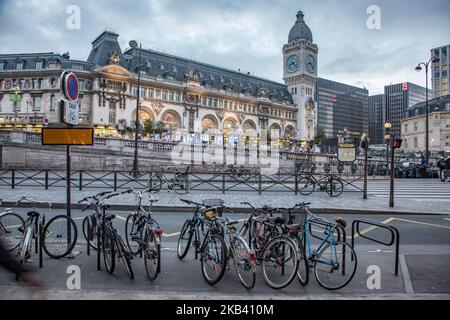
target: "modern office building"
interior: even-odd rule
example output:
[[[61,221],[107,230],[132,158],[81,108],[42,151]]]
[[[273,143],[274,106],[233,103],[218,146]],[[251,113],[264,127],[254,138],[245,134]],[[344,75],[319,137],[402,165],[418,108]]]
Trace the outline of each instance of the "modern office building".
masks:
[[[431,72],[432,76],[432,86],[435,97],[445,96],[450,94],[450,87],[449,89],[450,81],[450,45],[442,46],[442,47],[431,49],[431,56],[439,58],[441,60],[437,63],[433,63]]]
[[[368,106],[369,92],[365,89],[360,88],[337,82],[325,79],[319,78],[317,83],[318,117],[318,127],[324,129],[328,145],[337,145],[338,141],[338,135],[342,135],[345,128],[349,130],[350,135],[354,138],[355,142],[358,142],[363,134],[368,134]]]
[[[406,111],[411,107],[426,100],[426,89],[420,86],[407,82],[409,83],[403,83],[385,86],[385,122],[388,122],[392,124],[391,133],[398,137],[401,135],[401,121],[404,117]],[[431,90],[429,94],[431,98],[432,96]]]
[[[443,151],[450,152],[450,95],[449,95],[436,98],[429,101],[429,148],[431,152],[439,152]],[[425,152],[426,146],[426,103],[422,102],[408,109],[405,114],[405,118],[401,121],[402,129],[402,134],[401,134],[403,141],[402,149],[409,151]]]
[[[369,114],[368,121],[369,133],[370,145],[381,145],[385,143],[384,138],[384,128],[385,114],[384,116],[385,108],[385,98],[383,94],[378,94],[380,95],[369,96]]]

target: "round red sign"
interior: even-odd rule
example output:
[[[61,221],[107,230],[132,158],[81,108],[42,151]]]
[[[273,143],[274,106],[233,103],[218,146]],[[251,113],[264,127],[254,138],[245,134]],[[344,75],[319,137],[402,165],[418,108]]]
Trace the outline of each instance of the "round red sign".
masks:
[[[64,94],[67,99],[73,102],[77,101],[78,100],[79,92],[79,85],[78,80],[75,74],[71,72],[65,74],[64,78],[64,82],[63,86],[64,90]]]

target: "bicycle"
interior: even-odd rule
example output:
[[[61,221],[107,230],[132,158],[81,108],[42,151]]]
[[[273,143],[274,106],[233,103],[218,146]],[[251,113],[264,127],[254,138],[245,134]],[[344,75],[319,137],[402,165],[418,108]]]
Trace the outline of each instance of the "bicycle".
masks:
[[[25,201],[31,202],[33,206],[33,210],[27,213],[27,220],[18,229],[22,236],[18,246],[18,254],[20,263],[25,263],[31,258],[32,240],[36,240],[36,245],[37,247],[39,238],[42,242],[42,247],[47,255],[54,259],[61,259],[69,255],[75,246],[77,241],[77,228],[75,222],[70,218],[64,215],[56,216],[49,220],[41,231],[39,227],[44,223],[45,215],[42,220],[42,224],[38,224],[41,217],[39,212],[35,211],[38,204],[44,204],[36,201],[31,200],[24,196],[15,204],[17,206]],[[49,210],[52,208],[52,204],[48,202],[47,203]]]
[[[116,215],[106,213],[110,206],[104,204],[105,200],[127,193],[125,192],[113,192],[107,193],[105,192],[92,197],[86,197],[78,202],[81,203],[91,200],[90,204],[82,210],[82,213],[94,205],[96,212],[90,216],[94,223],[95,223],[93,229],[88,230],[87,240],[93,239],[92,233],[97,232],[97,239],[100,239],[100,243],[97,243],[97,249],[102,246],[104,262],[108,273],[113,274],[116,266],[116,256],[121,259],[130,278],[134,280],[134,273],[131,265],[132,255],[129,251],[118,231],[113,225],[112,221],[116,218]]]
[[[152,205],[158,201],[149,194],[150,206],[148,212],[142,205],[142,200],[144,193],[148,193],[153,190],[146,190],[141,192],[137,192],[130,188],[127,193],[134,193],[138,198],[138,207],[137,212],[129,214],[126,220],[125,227],[126,240],[130,253],[135,256],[143,253],[145,269],[149,280],[154,281],[160,272],[161,266],[161,238],[163,234],[163,231],[157,221],[152,216]]]
[[[222,174],[226,174],[233,178],[235,180],[242,181],[246,181],[250,179],[251,177],[251,171],[243,166],[237,167],[233,165],[229,165],[225,168],[222,166],[219,167],[224,169],[220,170]],[[216,175],[217,166],[214,168],[214,172]]]
[[[356,273],[357,265],[357,257],[353,247],[344,240],[340,240],[340,235],[336,238],[336,233],[340,234],[339,227],[344,230],[348,224],[342,219],[337,217],[335,223],[329,222],[328,220],[318,217],[309,211],[309,203],[305,203],[298,206],[306,212],[306,217],[304,227],[301,232],[297,233],[298,243],[304,243],[307,249],[308,268],[314,271],[315,277],[321,287],[330,290],[338,290],[343,288],[350,283]],[[313,235],[312,230],[313,226],[319,228],[324,231],[325,238],[323,238]],[[319,246],[314,250],[312,249],[311,238],[315,238],[319,240]],[[299,279],[302,284],[307,284],[308,278],[302,279],[299,274]]]
[[[19,229],[23,226],[25,222],[23,218],[19,215],[15,213],[11,212],[11,209],[6,209],[6,211],[0,214],[0,238],[3,244],[5,252],[9,252],[13,251],[19,247],[20,241],[22,237],[22,234]]]
[[[236,225],[239,224],[239,221],[227,219],[219,222],[223,224],[223,235],[227,249],[227,260],[232,259],[237,274],[240,281],[245,288],[250,290],[254,287],[256,280],[256,255],[250,248],[245,238],[240,234],[237,231]],[[226,208],[231,211],[231,208]]]
[[[318,185],[320,192],[325,192],[331,197],[338,197],[343,193],[344,185],[343,181],[339,177],[332,175],[328,174],[321,178],[317,179],[313,174],[310,174],[306,176],[301,176],[298,183],[298,190],[302,195],[307,196],[311,195],[315,190]]]
[[[265,208],[262,210],[257,209],[247,201],[240,204],[250,206],[253,210],[251,214],[246,220],[239,233],[243,236],[248,234],[249,238],[250,248],[254,249],[256,256],[256,262],[261,265],[265,282],[272,288],[277,289],[281,289],[286,287],[291,284],[295,277],[298,270],[300,261],[298,247],[292,239],[291,233],[298,229],[299,225],[287,225],[282,218],[274,218],[272,214],[280,211],[277,209]]]
[[[191,185],[191,182],[189,176],[189,172],[190,168],[188,166],[184,173],[182,173],[177,171],[172,179],[167,178],[163,172],[159,173],[152,173],[147,183],[147,189],[151,190],[154,192],[159,192],[164,184],[167,184],[168,191],[173,190],[178,194],[183,195],[189,193]]]
[[[191,246],[192,242],[195,249],[195,258],[197,260],[199,255],[200,257],[202,274],[205,281],[210,285],[216,285],[223,277],[227,263],[227,248],[222,235],[224,231],[218,222],[218,218],[221,214],[221,208],[223,208],[223,200],[205,200],[203,204],[181,199],[181,201],[187,204],[196,206],[196,210],[192,219],[188,219],[184,224],[181,230],[177,246],[177,256],[181,261],[185,258]],[[201,241],[200,229],[203,229],[204,233],[203,241]]]

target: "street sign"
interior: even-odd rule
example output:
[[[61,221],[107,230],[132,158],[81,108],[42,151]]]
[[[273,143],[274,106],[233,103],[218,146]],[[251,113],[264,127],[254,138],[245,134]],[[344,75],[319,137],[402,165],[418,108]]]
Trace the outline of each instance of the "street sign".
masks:
[[[74,102],[67,100],[61,100],[60,105],[61,111],[61,121],[66,124],[72,125],[76,125],[79,124],[79,103],[78,101]]]
[[[341,162],[352,162],[356,161],[356,150],[355,145],[351,144],[340,144],[338,150],[338,161]]]
[[[94,128],[42,128],[42,145],[64,145],[68,146],[72,145],[79,146],[90,146],[94,145]]]
[[[74,73],[68,71],[64,71],[62,74],[61,78],[62,90],[65,97],[67,99],[73,102],[77,102],[79,95],[79,84],[78,79]]]

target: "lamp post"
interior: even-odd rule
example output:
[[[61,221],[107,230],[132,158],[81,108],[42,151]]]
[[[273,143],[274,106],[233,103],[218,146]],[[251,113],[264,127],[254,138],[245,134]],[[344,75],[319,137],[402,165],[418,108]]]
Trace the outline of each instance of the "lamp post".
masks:
[[[134,49],[138,49],[138,65],[137,69],[138,75],[137,101],[135,121],[135,143],[134,158],[132,175],[135,178],[139,177],[138,156],[138,144],[139,138],[138,140],[139,128],[139,121],[140,115],[139,111],[140,105],[140,79],[141,71],[140,73],[141,67],[141,55],[142,43],[138,46],[137,42],[133,40],[129,42],[130,47]]]
[[[386,149],[386,175],[390,174],[389,173],[389,143],[391,138],[390,131],[391,127],[392,129],[392,125],[390,122],[386,122],[384,125],[385,131]]]
[[[430,63],[436,63],[440,62],[440,58],[434,56],[427,62],[423,62],[419,63],[415,69],[418,72],[422,71],[422,65],[425,69],[426,81],[426,134],[425,132],[426,137],[425,146],[426,150],[426,154],[425,158],[427,167],[429,164],[429,111],[428,90],[428,75],[429,67]]]

